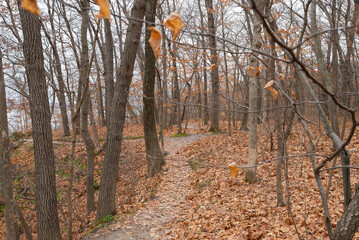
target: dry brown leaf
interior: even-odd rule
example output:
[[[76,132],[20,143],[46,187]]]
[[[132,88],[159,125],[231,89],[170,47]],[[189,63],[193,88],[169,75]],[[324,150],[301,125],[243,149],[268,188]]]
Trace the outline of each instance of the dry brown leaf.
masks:
[[[233,177],[237,177],[239,172],[239,169],[235,166],[235,162],[232,162],[228,167],[230,170],[230,176]]]
[[[171,13],[169,17],[166,20],[164,24],[165,24],[165,26],[171,30],[173,34],[173,40],[175,40],[180,32],[184,25],[182,20],[178,11],[174,11],[176,12]]]
[[[259,76],[261,71],[260,70],[257,66],[256,68],[255,77],[258,77]]]
[[[97,5],[101,6],[100,7],[99,15],[96,16],[100,16],[98,18],[104,17],[105,18],[109,20],[110,20],[110,11],[109,2],[106,0],[95,0]]]
[[[162,36],[160,31],[153,27],[150,27],[151,31],[151,36],[149,40],[149,42],[156,57],[156,60],[159,57],[161,49],[161,44]]]
[[[226,115],[223,111],[222,114],[221,114],[224,120],[226,120]]]
[[[21,4],[21,7],[27,11],[28,11],[33,14],[40,15],[40,11],[36,0],[23,0]]]
[[[293,90],[291,90],[292,97],[295,98],[296,98],[296,96]]]
[[[277,89],[276,91],[272,86],[274,84],[274,80],[269,81],[265,86],[264,89],[269,90],[270,90],[273,96],[274,100],[276,100],[278,95]]]

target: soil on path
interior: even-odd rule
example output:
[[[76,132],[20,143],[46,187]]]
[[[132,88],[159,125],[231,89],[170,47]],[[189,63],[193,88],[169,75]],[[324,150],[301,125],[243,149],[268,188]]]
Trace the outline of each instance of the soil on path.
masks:
[[[181,205],[186,204],[186,198],[190,185],[188,177],[191,171],[187,161],[181,154],[181,149],[195,141],[208,135],[203,134],[195,134],[184,137],[165,137],[165,150],[168,154],[166,157],[167,161],[161,176],[163,180],[159,185],[155,194],[155,198],[144,207],[139,210],[131,217],[121,222],[114,224],[118,228],[106,233],[99,232],[85,239],[92,240],[133,240],[172,239],[169,234],[170,230],[168,226],[171,222],[180,221],[184,221],[179,210]]]

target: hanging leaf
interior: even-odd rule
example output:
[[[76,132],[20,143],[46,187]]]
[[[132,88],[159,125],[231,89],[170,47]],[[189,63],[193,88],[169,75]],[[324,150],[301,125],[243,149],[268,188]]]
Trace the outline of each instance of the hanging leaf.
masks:
[[[209,69],[210,70],[211,70],[215,69],[216,65],[217,64],[212,64]]]
[[[296,98],[296,96],[294,92],[293,91],[292,89],[291,91],[292,97],[295,98]]]
[[[222,114],[221,114],[224,120],[226,120],[226,115],[223,111]]]
[[[33,14],[40,15],[40,11],[38,6],[36,0],[23,0],[21,4],[21,6],[24,10],[28,11]]]
[[[270,81],[265,85],[264,89],[270,90],[273,96],[274,100],[276,100],[278,95],[277,89],[276,91],[272,86],[274,83],[274,81],[272,80]]]
[[[171,13],[169,17],[166,20],[164,24],[165,24],[165,26],[171,30],[173,34],[173,41],[175,40],[180,32],[184,25],[180,16],[179,12],[178,11],[174,11],[176,12]]]
[[[235,165],[235,162],[232,162],[228,167],[230,170],[230,176],[235,178],[236,177],[238,176],[239,170]]]
[[[106,19],[110,20],[110,9],[109,2],[106,0],[95,0],[97,5],[101,6],[100,7],[99,15],[95,15],[100,19],[102,17],[106,18]]]
[[[160,54],[161,48],[161,42],[162,36],[160,31],[153,27],[150,27],[151,31],[151,36],[149,40],[149,42],[156,57],[157,60]]]
[[[258,77],[259,76],[261,71],[260,70],[257,66],[256,68],[255,77]]]

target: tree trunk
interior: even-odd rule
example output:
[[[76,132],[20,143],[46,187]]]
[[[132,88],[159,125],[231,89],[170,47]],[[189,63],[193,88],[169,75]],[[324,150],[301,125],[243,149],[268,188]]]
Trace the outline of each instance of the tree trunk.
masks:
[[[218,64],[218,58],[216,48],[216,36],[215,38],[216,33],[214,16],[213,1],[211,0],[205,0],[207,10],[208,20],[208,26],[210,35],[208,36],[209,40],[209,44],[211,56],[210,61],[212,65],[211,68],[212,93],[211,102],[211,106],[210,117],[211,123],[209,131],[215,132],[219,131],[219,101],[220,87],[219,83]]]
[[[146,0],[135,0],[131,13],[125,43],[125,48],[129,51],[125,51],[122,57],[119,74],[119,80],[116,84],[114,91],[114,96],[112,102],[111,114],[108,125],[107,138],[107,144],[100,185],[99,201],[96,219],[97,222],[107,215],[116,214],[116,206],[115,202],[116,196],[116,183],[118,176],[118,163],[121,150],[123,127],[125,122],[126,106],[128,99],[130,86],[133,74],[134,65],[139,44],[142,27],[142,21],[137,21],[143,19],[146,8]]]
[[[157,0],[147,0],[146,13],[146,18],[147,24],[146,28],[145,53],[145,69],[143,87],[143,99],[144,109],[143,115],[144,133],[146,149],[147,169],[148,176],[152,177],[160,172],[162,164],[164,163],[163,157],[158,140],[155,117],[155,106],[154,91],[156,72],[156,58],[149,42],[151,31],[149,28],[155,24],[148,24],[155,22],[155,17],[157,4]]]
[[[15,213],[13,201],[13,194],[12,177],[13,177],[10,157],[9,154],[9,145],[8,124],[7,115],[6,94],[4,78],[2,62],[2,53],[0,49],[0,116],[2,116],[0,119],[0,186],[1,184],[0,192],[4,198],[5,202],[6,233],[6,239],[16,239],[16,234]]]
[[[353,239],[354,236],[358,229],[359,225],[359,184],[357,184],[355,188],[355,193],[353,197],[342,215],[336,226],[333,238],[333,240],[349,240]]]
[[[20,17],[24,39],[23,46],[26,74],[29,87],[30,103],[32,126],[32,133],[34,145],[35,167],[35,180],[36,188],[35,197],[37,221],[37,231],[39,240],[47,240],[49,239],[56,240],[61,238],[57,208],[57,198],[55,172],[55,161],[52,143],[51,120],[45,74],[43,52],[40,29],[40,18],[20,8],[19,7]]]
[[[254,56],[250,56],[250,66],[252,67],[253,71],[252,75],[249,78],[249,123],[248,158],[248,166],[251,167],[246,170],[246,180],[251,183],[256,182],[256,169],[255,165],[257,164],[257,113],[256,114],[258,103],[257,105],[258,98],[257,94],[258,92],[257,88],[258,80],[254,74],[255,70],[259,65],[258,59]],[[253,19],[253,42],[252,44],[254,49],[261,49],[261,24],[259,19],[255,16]],[[259,2],[257,0],[257,5]]]
[[[106,52],[104,61],[105,60],[106,61],[105,68],[106,66],[105,73],[105,87],[106,99],[105,103],[106,109],[106,119],[108,123],[108,121],[111,109],[112,100],[114,93],[114,79],[113,54],[113,41],[111,29],[111,24],[108,19],[104,19],[105,23],[105,30],[106,48],[105,52]]]
[[[86,91],[85,99],[81,107],[80,121],[81,135],[86,146],[87,156],[87,173],[86,184],[87,206],[87,214],[90,215],[92,211],[95,211],[95,207],[94,188],[93,186],[94,182],[94,144],[88,130],[88,118],[90,102],[90,91]],[[90,20],[88,10],[90,8],[90,4],[88,0],[83,0],[81,4],[82,10],[81,15],[82,19],[81,30],[81,45],[82,47],[81,52],[80,75],[79,84],[82,85],[82,89],[85,90],[89,80],[88,72],[89,70],[89,52],[87,34],[88,29]]]

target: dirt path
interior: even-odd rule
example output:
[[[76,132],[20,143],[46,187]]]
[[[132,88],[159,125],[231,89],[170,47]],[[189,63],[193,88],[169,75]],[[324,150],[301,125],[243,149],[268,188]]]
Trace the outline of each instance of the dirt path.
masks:
[[[181,213],[177,210],[180,205],[185,203],[187,193],[190,188],[188,174],[189,176],[191,170],[189,166],[183,162],[179,161],[172,161],[176,159],[184,160],[180,153],[180,149],[201,138],[208,136],[204,134],[195,134],[184,137],[170,138],[165,138],[165,149],[169,154],[166,158],[171,160],[166,162],[166,165],[162,174],[164,180],[160,184],[155,195],[155,199],[145,207],[136,212],[133,216],[121,223],[119,228],[103,235],[95,234],[85,239],[98,240],[128,240],[171,239],[171,236],[166,234],[171,230],[166,228],[167,224],[174,221],[185,221],[181,217]]]

